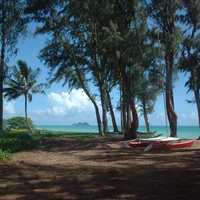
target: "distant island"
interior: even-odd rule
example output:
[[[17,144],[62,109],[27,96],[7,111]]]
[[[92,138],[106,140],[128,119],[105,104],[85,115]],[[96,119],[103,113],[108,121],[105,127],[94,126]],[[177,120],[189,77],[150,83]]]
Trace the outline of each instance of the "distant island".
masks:
[[[85,122],[80,122],[76,123],[73,123],[72,126],[75,127],[91,127],[91,125],[89,123]]]

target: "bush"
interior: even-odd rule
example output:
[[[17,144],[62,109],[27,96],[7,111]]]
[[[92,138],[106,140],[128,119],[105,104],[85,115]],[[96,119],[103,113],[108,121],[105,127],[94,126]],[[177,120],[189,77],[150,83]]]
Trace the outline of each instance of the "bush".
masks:
[[[6,121],[6,125],[8,129],[23,129],[34,128],[32,120],[29,118],[28,119],[28,126],[26,120],[24,117],[14,117],[12,118],[11,118]]]
[[[26,133],[19,133],[21,134],[13,133],[5,133],[7,134],[3,134],[0,138],[0,149],[2,149],[4,151],[10,151],[8,152],[14,153],[20,151],[30,150],[37,147],[39,144],[39,138],[29,135]]]
[[[0,149],[0,161],[4,161],[9,159],[10,153],[8,151],[4,151]]]

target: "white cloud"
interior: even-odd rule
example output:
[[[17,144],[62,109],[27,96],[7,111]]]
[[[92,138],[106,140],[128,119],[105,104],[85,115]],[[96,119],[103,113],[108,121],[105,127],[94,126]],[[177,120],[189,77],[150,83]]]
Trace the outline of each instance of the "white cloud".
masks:
[[[80,89],[75,89],[70,92],[59,92],[61,93],[55,92],[51,92],[48,96],[50,107],[44,110],[39,110],[35,111],[35,113],[42,116],[43,115],[62,116],[68,116],[82,113],[87,112],[94,112],[94,110],[93,106],[91,102],[85,93]],[[100,103],[98,102],[97,102],[98,104]]]
[[[80,89],[76,90],[75,89],[70,92],[71,93],[67,92],[56,93],[54,92],[50,93],[48,96],[51,102],[53,102],[54,105],[59,106],[63,106],[67,109],[73,109],[84,110],[91,107],[91,103],[90,101],[84,92]]]

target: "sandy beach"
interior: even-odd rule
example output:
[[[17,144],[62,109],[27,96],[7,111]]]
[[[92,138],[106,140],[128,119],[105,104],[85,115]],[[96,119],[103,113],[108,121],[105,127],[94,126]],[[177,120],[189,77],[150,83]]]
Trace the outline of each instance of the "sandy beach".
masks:
[[[107,199],[129,199],[138,200],[155,199],[159,200],[182,199],[198,199],[200,179],[200,141],[196,141],[192,148],[173,151],[155,152],[144,153],[143,150],[138,150],[126,148],[121,148],[117,139],[93,139],[81,140],[65,138],[47,138],[43,143],[39,149],[28,152],[22,152],[14,154],[10,161],[0,163],[0,200],[40,200],[85,199]]]

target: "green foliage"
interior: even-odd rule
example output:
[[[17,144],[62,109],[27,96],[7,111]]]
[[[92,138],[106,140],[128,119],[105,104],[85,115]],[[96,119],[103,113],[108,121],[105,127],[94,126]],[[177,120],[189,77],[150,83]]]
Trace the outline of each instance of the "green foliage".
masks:
[[[14,117],[12,118],[11,118],[7,120],[6,121],[6,125],[8,129],[23,129],[34,128],[34,126],[32,121],[29,117],[26,122],[26,119],[23,117]],[[27,124],[28,121],[28,126]]]
[[[180,70],[188,73],[189,74],[189,78],[187,82],[186,83],[187,88],[188,86],[188,90],[200,90],[200,76],[199,78],[200,70],[200,37],[199,33],[200,29],[200,20],[199,16],[200,10],[200,2],[197,0],[189,0],[187,1],[185,0],[184,3],[185,8],[187,12],[187,14],[184,21],[183,22],[185,26],[184,34],[184,38],[182,48],[182,54],[179,61],[179,68]]]
[[[44,94],[44,90],[45,84],[39,84],[37,83],[37,79],[40,71],[38,67],[36,70],[34,70],[26,64],[27,63],[21,60],[20,60],[17,62],[17,66],[14,66],[12,70],[10,73],[9,77],[6,78],[5,82],[4,95],[8,100],[12,100],[17,98],[21,96],[24,96],[25,100],[25,116],[28,122],[30,121],[27,118],[27,107],[28,101],[31,103],[33,94],[40,93]],[[31,123],[29,128],[30,130],[31,128]],[[28,125],[29,127],[29,122]]]
[[[194,99],[190,100],[187,100],[187,102],[192,103],[196,103],[199,121],[199,127],[200,125],[200,75],[199,77],[200,71],[200,33],[199,35],[200,27],[200,20],[199,16],[200,10],[200,2],[197,0],[184,0],[183,3],[187,13],[183,21],[185,29],[184,32],[184,38],[182,46],[182,52],[181,56],[179,60],[179,69],[184,72],[188,74],[188,79],[185,85],[188,89],[188,91],[192,91],[194,94]]]
[[[15,47],[19,38],[23,36],[26,32],[26,24],[27,26],[26,20],[23,14],[25,14],[23,12],[25,4],[24,5],[24,0],[12,1],[14,0],[3,0],[5,1],[0,1],[0,14],[1,18],[0,23],[0,27],[2,27],[0,33],[0,43],[2,44],[3,39],[5,42],[5,53],[16,53],[17,49]],[[8,55],[6,55],[6,59],[10,57]]]
[[[3,152],[16,153],[14,152],[26,151],[34,149],[43,146],[48,145],[43,142],[44,140],[60,138],[64,138],[79,139],[84,140],[97,138],[95,134],[87,133],[70,133],[42,131],[34,131],[34,134],[29,135],[27,131],[23,130],[18,131],[16,130],[10,130],[0,135],[0,148]]]
[[[21,96],[26,96],[30,102],[31,100],[32,102],[32,95],[38,93],[44,93],[44,84],[37,84],[37,80],[40,71],[38,67],[36,70],[34,70],[25,63],[24,61],[20,60],[17,62],[17,66],[14,66],[12,70],[11,72],[10,70],[10,75],[6,80],[5,84],[6,86],[4,89],[5,96],[8,100],[12,100],[17,98]]]
[[[162,79],[164,79],[161,73],[159,73],[160,71],[152,69],[153,70],[148,70],[144,72],[143,76],[143,80],[141,82],[140,86],[140,90],[138,93],[138,99],[140,102],[140,111],[143,115],[144,113],[144,106],[148,115],[153,112],[154,106],[154,105],[158,96],[161,92],[163,88],[163,86],[162,84],[164,80]],[[159,69],[158,65],[157,68]]]
[[[84,0],[53,1],[47,0],[43,1],[38,0],[34,1],[28,1],[26,12],[30,19],[39,24],[36,29],[35,33],[50,35],[45,47],[41,50],[40,57],[48,67],[50,71],[50,84],[55,81],[59,81],[64,80],[64,84],[68,84],[69,88],[83,88],[87,89],[89,94],[89,86],[93,84],[99,90],[94,90],[101,98],[102,111],[103,115],[108,111],[108,98],[104,90],[111,92],[114,87],[120,88],[120,106],[122,113],[122,121],[129,117],[124,124],[130,126],[131,117],[130,110],[138,99],[143,105],[147,113],[152,113],[155,101],[162,89],[170,95],[166,95],[167,108],[170,124],[176,127],[176,114],[174,110],[173,89],[173,78],[179,64],[182,71],[195,73],[189,79],[186,85],[191,91],[196,87],[200,87],[199,75],[200,71],[199,13],[200,4],[198,0],[146,0],[142,1],[138,0],[111,0],[107,1],[91,0],[82,1]],[[191,24],[196,32],[194,39],[190,35],[194,33],[190,30]],[[181,57],[181,47],[183,47],[183,57],[178,64],[179,57]],[[186,38],[182,38],[182,33],[186,34]],[[94,94],[91,99],[95,100]]]
[[[11,153],[17,152],[19,151],[30,150],[37,147],[39,144],[39,139],[36,137],[28,134],[24,132],[22,133],[14,133],[10,132],[12,133],[6,133],[0,136],[0,149],[2,149],[4,151],[8,151]]]
[[[8,76],[9,69],[10,69],[7,64],[10,57],[10,55],[16,54],[17,50],[16,45],[18,41],[18,40],[26,31],[26,21],[24,17],[23,12],[25,4],[24,5],[24,0],[12,1],[14,0],[1,0],[0,3],[0,44],[1,46],[0,61],[1,68],[0,73],[0,85],[1,85],[0,89],[1,97],[3,94],[3,86],[5,78],[6,77]],[[2,131],[3,125],[3,98],[1,98],[0,101],[0,105],[1,109],[0,113],[0,128]]]
[[[11,154],[7,151],[3,151],[1,148],[0,151],[0,161],[5,161],[9,159],[10,155]]]

